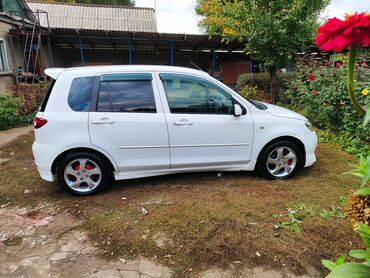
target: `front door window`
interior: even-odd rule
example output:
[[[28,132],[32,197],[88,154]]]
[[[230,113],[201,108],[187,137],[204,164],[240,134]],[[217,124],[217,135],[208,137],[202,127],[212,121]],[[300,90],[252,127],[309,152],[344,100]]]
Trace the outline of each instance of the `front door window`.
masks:
[[[174,74],[161,74],[161,76],[168,101],[170,112],[174,114],[210,114],[233,115],[233,100],[231,95],[220,87],[218,87],[207,81],[189,76],[186,76]]]

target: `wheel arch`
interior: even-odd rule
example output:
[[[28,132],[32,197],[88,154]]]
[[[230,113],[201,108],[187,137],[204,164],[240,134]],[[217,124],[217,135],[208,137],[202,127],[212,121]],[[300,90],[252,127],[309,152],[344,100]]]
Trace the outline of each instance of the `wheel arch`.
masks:
[[[306,161],[306,152],[304,143],[299,139],[293,136],[280,136],[271,140],[264,145],[260,150],[258,154],[257,161],[259,161],[260,157],[264,150],[272,144],[279,141],[289,141],[297,145],[302,152],[302,156],[303,162],[302,160],[302,165],[305,165]]]
[[[53,175],[55,175],[57,171],[57,167],[60,161],[66,156],[71,153],[78,152],[88,152],[96,154],[103,158],[107,163],[112,171],[113,173],[115,170],[115,169],[114,165],[110,159],[103,153],[95,149],[86,147],[76,147],[64,151],[57,156],[54,160],[52,164],[51,170]]]

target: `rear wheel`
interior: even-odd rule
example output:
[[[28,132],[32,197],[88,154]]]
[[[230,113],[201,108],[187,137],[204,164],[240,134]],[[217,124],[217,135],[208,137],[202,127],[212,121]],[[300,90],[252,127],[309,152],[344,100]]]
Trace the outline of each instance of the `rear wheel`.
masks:
[[[75,152],[67,155],[59,164],[57,170],[58,180],[63,189],[64,189],[70,193],[83,196],[97,193],[109,183],[111,174],[109,167],[104,159],[94,153],[82,152]]]
[[[257,169],[260,174],[265,177],[269,179],[285,179],[290,177],[294,175],[297,171],[297,170],[303,166],[303,154],[297,145],[290,141],[281,140],[273,143],[263,150],[259,157],[257,164]]]

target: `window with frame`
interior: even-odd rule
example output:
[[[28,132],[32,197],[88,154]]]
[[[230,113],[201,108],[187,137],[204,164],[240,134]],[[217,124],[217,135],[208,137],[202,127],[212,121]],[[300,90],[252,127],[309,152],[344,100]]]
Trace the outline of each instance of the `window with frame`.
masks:
[[[230,93],[206,80],[190,76],[174,74],[160,74],[168,101],[170,112],[179,114],[181,113],[204,114],[214,114],[233,115],[234,111],[233,103],[233,99]]]
[[[3,40],[0,40],[0,72],[8,72],[9,70],[7,62],[6,52],[5,49],[5,45]]]
[[[100,86],[97,105],[97,112],[118,112],[151,113],[156,113],[156,108],[153,89],[151,80],[109,80],[100,82]]]
[[[93,86],[95,77],[91,76],[87,77],[80,77],[73,79],[68,96],[68,103],[72,110],[79,112],[84,112],[89,111],[92,94]]]

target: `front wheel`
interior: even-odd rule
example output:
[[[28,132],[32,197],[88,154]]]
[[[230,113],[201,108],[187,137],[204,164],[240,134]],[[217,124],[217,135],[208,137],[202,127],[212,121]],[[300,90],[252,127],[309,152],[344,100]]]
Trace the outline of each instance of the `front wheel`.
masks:
[[[93,153],[83,152],[75,152],[77,153],[72,153],[66,156],[60,163],[57,170],[58,180],[63,189],[73,194],[82,196],[94,194],[98,192],[108,184],[110,179],[110,170],[105,161],[99,156]]]
[[[261,153],[257,162],[257,169],[260,174],[265,177],[269,179],[285,179],[290,177],[294,175],[297,171],[297,170],[303,166],[303,156],[302,152],[297,145],[290,141],[287,141],[278,141],[271,144],[266,148]]]

